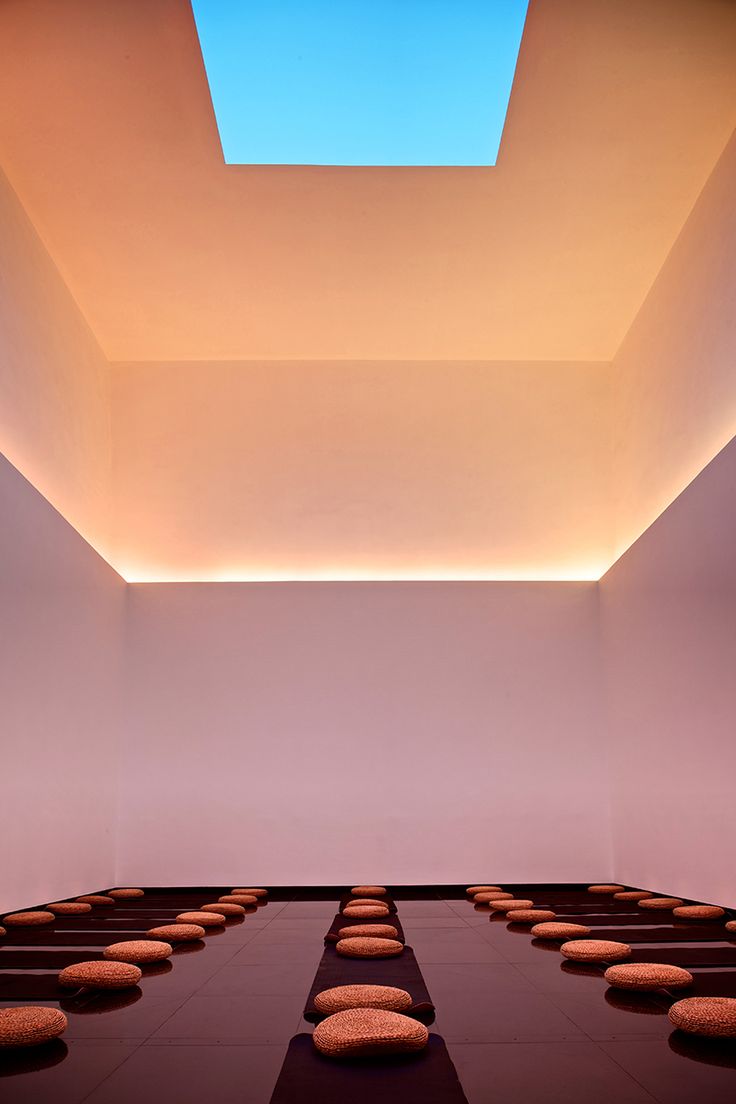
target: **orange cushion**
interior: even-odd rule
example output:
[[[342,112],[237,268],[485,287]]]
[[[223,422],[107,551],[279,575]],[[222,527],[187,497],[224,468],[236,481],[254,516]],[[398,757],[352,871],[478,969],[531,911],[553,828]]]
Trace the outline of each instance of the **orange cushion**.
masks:
[[[73,902],[56,902],[46,905],[46,909],[51,912],[58,915],[68,915],[81,914],[91,912],[92,908],[91,903],[75,901]]]
[[[200,910],[218,914],[227,917],[244,916],[246,911],[244,906],[230,902],[219,902],[202,905]]]
[[[693,905],[687,906],[684,905],[673,908],[673,915],[680,918],[695,919],[717,919],[722,918],[725,914],[725,910],[719,906],[701,905]]]
[[[557,940],[567,939],[589,934],[591,930],[588,926],[573,923],[551,922],[543,922],[535,925],[532,929],[531,934],[537,938]]]
[[[138,966],[130,963],[115,961],[87,961],[68,966],[58,976],[58,983],[64,987],[86,987],[102,989],[119,989],[134,986],[141,980],[142,973]]]
[[[631,956],[631,947],[626,944],[614,941],[591,939],[572,940],[563,944],[560,949],[563,956],[573,961],[592,962],[616,961]]]
[[[617,884],[595,884],[588,887],[588,892],[596,894],[614,894],[617,892],[623,891],[625,887]]]
[[[350,904],[345,906],[342,910],[344,916],[366,919],[388,916],[390,911],[386,905],[377,905],[363,906]]]
[[[412,999],[409,993],[399,988],[381,985],[355,984],[335,987],[319,992],[314,999],[314,1004],[318,1011],[329,1014],[352,1008],[378,1008],[402,1013],[412,1007]]]
[[[120,888],[110,890],[108,895],[114,899],[121,899],[136,898],[144,896],[144,891],[139,888]]]
[[[614,899],[626,901],[638,901],[644,899],[654,897],[653,893],[647,891],[635,890],[630,890],[628,891],[622,891],[614,893]]]
[[[683,905],[682,899],[671,897],[650,897],[652,898],[643,899],[638,902],[638,907],[645,909],[649,909],[672,910],[676,907]]]
[[[350,936],[339,940],[336,945],[337,953],[348,957],[392,957],[403,953],[404,946],[401,942],[392,939]]]
[[[670,1020],[676,1028],[692,1034],[720,1038],[736,1038],[736,998],[720,997],[691,997],[677,1002],[670,1007],[668,1014]]]
[[[33,926],[44,925],[53,922],[55,918],[53,913],[48,911],[34,910],[22,912],[5,915],[3,923],[9,927],[14,926]]]
[[[93,895],[84,895],[77,898],[77,901],[95,906],[111,906],[115,903],[113,898],[103,895],[91,894]]]
[[[103,956],[107,959],[134,964],[155,962],[168,958],[172,953],[173,949],[171,945],[163,941],[151,940],[127,940],[109,945],[103,952]]]
[[[530,923],[534,924],[552,920],[557,916],[554,911],[542,909],[515,909],[507,912],[506,915],[508,920],[514,923]]]
[[[243,895],[253,896],[257,898],[263,898],[269,894],[265,888],[254,888],[250,887],[240,888],[237,887],[231,890],[231,894],[240,896]]]
[[[386,895],[387,891],[385,887],[373,885],[359,885],[361,886],[356,886],[351,889],[351,894],[358,897],[367,897],[372,898]]]
[[[68,1022],[66,1016],[59,1009],[35,1005],[14,1007],[0,1009],[0,1048],[11,1047],[24,1047],[42,1044],[56,1038],[64,1032]]]
[[[475,897],[476,894],[488,892],[497,893],[503,892],[502,887],[491,885],[479,885],[475,886],[471,886],[466,889],[466,894],[470,897]]]
[[[693,984],[693,976],[687,970],[672,965],[656,963],[627,963],[609,967],[604,974],[605,980],[615,988],[650,991],[662,988],[676,988]]]
[[[193,924],[175,923],[168,925],[164,925],[152,928],[147,933],[148,937],[155,940],[160,940],[171,943],[178,942],[188,942],[198,940],[206,935],[204,927]]]
[[[190,911],[181,913],[175,918],[177,923],[187,924],[189,925],[194,924],[203,927],[209,927],[220,926],[225,923],[225,918],[224,914],[210,911]]]
[[[371,1008],[357,1008],[338,1012],[324,1020],[316,1027],[313,1036],[314,1045],[321,1053],[333,1057],[347,1057],[386,1054],[419,1050],[426,1046],[429,1036],[428,1029],[417,1020],[395,1012]]]
[[[398,931],[394,926],[387,924],[357,924],[351,926],[340,928],[338,934],[340,938],[361,937],[368,937],[396,939],[398,936]]]
[[[507,912],[512,910],[529,909],[533,907],[534,903],[532,900],[524,899],[503,899],[495,898],[489,902],[490,908],[495,911]]]

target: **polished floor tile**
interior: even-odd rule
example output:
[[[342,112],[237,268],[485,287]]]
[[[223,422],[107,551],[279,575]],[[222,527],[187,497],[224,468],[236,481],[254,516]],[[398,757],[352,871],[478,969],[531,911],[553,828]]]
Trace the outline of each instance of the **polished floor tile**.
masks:
[[[268,1104],[286,1052],[286,1044],[277,1045],[225,1046],[204,1045],[193,1048],[151,1045],[141,1048],[130,1057],[88,1097],[89,1104],[127,1104],[140,1097],[142,1086],[155,1086],[160,1099],[167,1099],[180,1104],[200,1104],[204,1101],[212,1101],[218,1104]]]
[[[540,1043],[449,1044],[449,1049],[468,1100],[468,1104],[496,1104],[504,1100],[514,1101],[537,1100],[549,1104],[591,1104],[594,1100],[609,1104],[652,1104],[653,1097],[591,1041]]]
[[[404,931],[408,943],[413,949],[420,966],[443,963],[500,963],[504,961],[503,957],[496,948],[482,939],[471,929],[440,928],[434,929],[416,929],[412,931],[408,924]]]
[[[607,1040],[623,1038],[642,1037],[662,1038],[670,1034],[671,1025],[667,1017],[667,1007],[656,1003],[646,995],[628,994],[606,987],[604,992],[585,994],[556,992],[549,997],[555,1005],[592,1040]]]
[[[251,993],[245,992],[235,995],[193,996],[165,1020],[153,1037],[153,1041],[206,1041],[222,1043],[241,1044],[246,1040],[250,1043],[273,1044],[286,1043],[298,1029],[304,998],[291,995],[264,994],[255,999]]]
[[[736,1046],[731,1042],[723,1043],[684,1036],[679,1032],[672,1032],[665,1041],[617,1041],[601,1042],[601,1047],[618,1065],[633,1077],[661,1104],[707,1104],[733,1099],[736,1083]]]
[[[77,1040],[68,1042],[58,1040],[43,1047],[31,1048],[0,1056],[0,1098],[4,1104],[33,1104],[53,1101],[53,1104],[77,1104],[110,1075],[134,1053],[138,1045],[112,1042],[94,1046],[84,1046]]]

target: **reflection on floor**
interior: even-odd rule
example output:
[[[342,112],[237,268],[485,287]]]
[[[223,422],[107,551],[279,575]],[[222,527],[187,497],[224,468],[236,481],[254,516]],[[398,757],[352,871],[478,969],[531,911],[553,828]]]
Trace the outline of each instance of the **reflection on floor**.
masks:
[[[44,997],[62,965],[71,958],[97,957],[106,943],[130,937],[220,894],[210,890],[147,891],[145,898],[121,902],[115,909],[57,921],[51,929],[9,933],[0,946],[0,985],[14,987],[1,1006],[38,1001],[63,1007],[70,1021],[64,1039],[42,1048],[0,1056],[0,1097],[5,1104],[53,1099],[55,1104],[114,1104],[167,1097],[182,1104],[213,1100],[220,1104],[268,1104],[290,1038],[312,1028],[300,1015],[323,949],[323,937],[335,913],[338,889],[273,891],[267,905],[196,944],[180,945],[168,962],[146,970],[139,988],[124,993],[55,1000]],[[463,891],[395,890],[408,945],[412,946],[438,1013],[433,1030],[445,1038],[470,1104],[489,1104],[505,1097],[532,1094],[550,1104],[590,1104],[590,1100],[681,1104],[727,1097],[736,1088],[736,1046],[701,1042],[672,1031],[667,1016],[668,996],[631,996],[608,989],[599,969],[563,961],[557,945],[533,940],[528,930],[470,905]],[[550,902],[571,912],[570,918],[594,917],[605,931],[670,927],[673,942],[637,943],[653,961],[686,948],[684,957],[692,957],[699,941],[631,906],[591,898],[575,888],[521,887],[539,906]],[[716,969],[696,969],[705,986],[727,988],[729,957],[736,972],[736,943],[722,943],[726,961]],[[718,948],[705,924],[700,947]]]

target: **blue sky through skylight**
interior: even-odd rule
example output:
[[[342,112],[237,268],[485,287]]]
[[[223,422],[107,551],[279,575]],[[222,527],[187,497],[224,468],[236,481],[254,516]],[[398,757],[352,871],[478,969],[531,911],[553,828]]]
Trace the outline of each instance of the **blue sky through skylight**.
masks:
[[[193,7],[225,160],[229,164],[393,165],[495,165],[529,0],[226,0],[193,0]]]

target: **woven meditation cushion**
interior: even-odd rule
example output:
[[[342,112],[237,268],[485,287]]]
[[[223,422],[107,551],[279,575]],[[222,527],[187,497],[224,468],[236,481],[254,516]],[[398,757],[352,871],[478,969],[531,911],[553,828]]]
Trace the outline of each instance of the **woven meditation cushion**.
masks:
[[[717,919],[722,918],[725,914],[725,910],[719,906],[701,905],[684,905],[673,908],[673,915],[680,918],[695,919]]]
[[[225,923],[225,917],[222,913],[207,911],[190,911],[179,914],[175,919],[177,923],[188,924],[194,924],[203,927],[209,927],[220,926]]]
[[[560,949],[564,957],[572,961],[585,962],[594,962],[615,961],[629,957],[631,953],[631,947],[626,944],[614,941],[589,939],[572,940],[563,944]]]
[[[564,940],[589,934],[591,930],[588,926],[573,923],[551,922],[543,922],[535,925],[530,932],[536,938],[556,940]]]
[[[492,901],[499,900],[513,900],[515,895],[501,891],[491,891],[482,891],[474,895],[474,902],[478,904],[488,904]]]
[[[466,893],[468,897],[474,897],[478,894],[487,892],[494,893],[503,893],[502,887],[490,885],[478,885],[476,886],[471,886],[466,889]]]
[[[172,953],[173,947],[168,943],[156,940],[128,940],[109,945],[103,952],[104,958],[126,963],[143,964],[159,961],[168,958]]]
[[[643,899],[638,902],[638,907],[645,909],[649,909],[672,910],[676,907],[683,905],[682,899],[671,897],[653,897],[651,898]]]
[[[350,892],[353,896],[373,898],[387,895],[387,890],[385,887],[376,885],[360,885],[351,888]]]
[[[389,910],[387,906],[383,905],[360,906],[356,905],[347,905],[341,910],[344,916],[366,919],[389,916]]]
[[[265,898],[268,894],[267,890],[263,888],[251,888],[253,887],[237,888],[237,887],[231,890],[231,894],[239,896],[243,895],[256,897],[257,898]]]
[[[78,988],[83,986],[99,989],[121,989],[135,986],[141,979],[142,973],[138,966],[122,961],[83,961],[67,967],[57,976],[60,986]]]
[[[410,994],[404,990],[390,986],[357,984],[334,987],[315,995],[314,1004],[318,1011],[329,1014],[353,1008],[375,1008],[398,1012],[406,1012],[413,1003]]]
[[[691,985],[694,979],[690,972],[677,966],[658,963],[628,963],[609,967],[604,974],[605,980],[613,987],[621,989],[647,991],[663,988],[676,988]]]
[[[725,927],[729,932],[736,932],[736,920],[731,920],[726,922]]]
[[[74,901],[76,902],[55,902],[47,905],[45,909],[57,915],[68,915],[81,914],[91,912],[92,908],[91,904],[84,902]]]
[[[360,897],[349,901],[348,903],[350,907],[372,906],[377,905],[381,907],[388,908],[385,902],[375,898]]]
[[[40,1045],[56,1038],[64,1032],[68,1023],[66,1016],[58,1009],[41,1006],[22,1006],[0,1009],[0,1048],[11,1047],[23,1047]]]
[[[5,916],[3,923],[9,927],[14,926],[35,926],[47,924],[53,922],[55,918],[53,912],[36,910],[14,913]]]
[[[105,895],[84,895],[77,898],[76,900],[83,903],[88,903],[93,906],[113,906],[115,902],[113,898]]]
[[[360,937],[367,937],[396,939],[398,936],[398,931],[394,926],[386,924],[357,924],[349,927],[340,928],[337,935],[341,938]]]
[[[534,904],[533,900],[521,899],[503,899],[495,898],[489,902],[490,908],[496,911],[505,912],[514,910],[529,909],[533,908]]]
[[[677,1029],[693,1034],[721,1038],[736,1038],[736,998],[724,997],[693,997],[684,999],[670,1006],[668,1014],[670,1021]]]
[[[201,911],[217,913],[226,917],[244,916],[246,911],[244,906],[230,902],[217,902],[201,906]]]
[[[339,940],[336,945],[337,954],[349,957],[364,958],[391,957],[401,954],[405,946],[397,940],[382,938],[360,937],[349,936]]]
[[[205,935],[205,929],[200,925],[192,924],[174,923],[174,924],[158,926],[148,930],[147,936],[155,940],[162,940],[169,943],[178,942],[189,942],[202,939]]]
[[[515,909],[507,912],[506,915],[508,920],[514,923],[529,923],[534,924],[552,920],[557,916],[554,911],[542,909]]]
[[[121,899],[136,898],[144,896],[144,892],[143,889],[137,888],[119,888],[110,890],[108,895],[114,899]]]
[[[323,1054],[333,1057],[349,1057],[417,1051],[425,1047],[429,1036],[428,1029],[417,1020],[395,1012],[372,1008],[354,1008],[335,1013],[324,1020],[316,1027],[313,1036],[314,1045]]]
[[[625,887],[617,884],[596,884],[588,886],[587,890],[589,893],[606,895],[604,894],[614,894],[617,892],[623,891]]]
[[[259,899],[253,895],[239,894],[228,894],[218,898],[218,903],[239,905],[243,908],[255,906]]]
[[[654,897],[653,893],[647,891],[635,890],[630,890],[628,891],[622,891],[614,893],[614,899],[619,900],[636,902],[644,899]]]
[[[5,928],[1,926],[0,927],[0,938],[4,937],[7,933]]]

